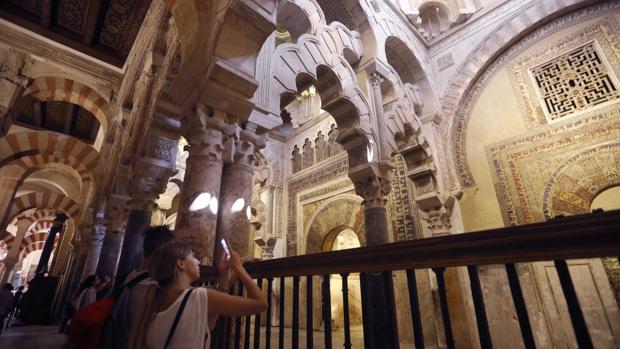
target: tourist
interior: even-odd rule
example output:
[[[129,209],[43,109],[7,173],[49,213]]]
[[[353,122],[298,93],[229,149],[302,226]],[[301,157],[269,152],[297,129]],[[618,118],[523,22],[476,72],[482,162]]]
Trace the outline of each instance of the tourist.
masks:
[[[73,302],[73,307],[75,311],[79,311],[83,307],[97,300],[96,299],[97,288],[100,282],[99,276],[95,275],[90,275],[81,283],[77,293],[78,295]]]
[[[0,291],[0,335],[4,327],[5,318],[9,315],[13,308],[14,304],[13,287],[11,283],[6,283]]]
[[[198,260],[194,256],[190,247],[180,242],[172,242],[158,249],[151,258],[151,276],[158,284],[150,287],[139,309],[130,338],[129,348],[137,349],[148,348],[207,348],[210,332],[215,326],[218,316],[245,316],[262,312],[267,308],[266,298],[244,269],[241,259],[236,252],[230,250],[230,259],[221,258],[220,262],[224,265],[240,280],[247,292],[247,298],[235,296],[214,290],[200,287],[192,289],[191,284],[199,280],[200,276]],[[180,314],[178,324],[173,320]]]

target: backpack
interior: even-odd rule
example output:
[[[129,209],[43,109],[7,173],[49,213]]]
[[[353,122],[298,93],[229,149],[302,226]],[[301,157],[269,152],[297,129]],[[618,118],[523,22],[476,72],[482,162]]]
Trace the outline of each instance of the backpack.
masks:
[[[149,276],[148,272],[144,272],[135,277],[131,280],[120,287],[118,289],[111,298],[106,299],[94,302],[85,306],[76,312],[72,318],[69,330],[69,342],[73,347],[86,349],[93,348],[99,348],[102,341],[102,336],[113,318],[114,310],[119,308],[124,299],[125,306],[129,298],[128,292],[123,292],[124,289],[131,288]]]
[[[103,328],[101,340],[98,347],[100,349],[124,349],[128,347],[128,343],[131,330],[131,323],[135,314],[132,314],[131,297],[131,292],[129,292],[135,285],[148,278],[148,271],[140,274],[124,284],[119,289],[115,290],[115,300]],[[128,292],[124,292],[126,289]]]

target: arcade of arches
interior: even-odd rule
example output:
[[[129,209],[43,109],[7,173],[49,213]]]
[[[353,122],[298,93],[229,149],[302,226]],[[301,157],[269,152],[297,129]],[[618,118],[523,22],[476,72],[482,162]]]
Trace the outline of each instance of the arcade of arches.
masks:
[[[0,1],[0,272],[2,284],[22,285],[44,275],[55,280],[57,291],[48,297],[65,297],[85,277],[96,272],[120,275],[140,265],[141,233],[149,225],[169,224],[178,239],[190,244],[203,265],[211,265],[221,238],[227,238],[239,253],[269,259],[344,249],[538,222],[555,217],[620,207],[620,1],[575,0],[213,0],[214,5],[202,7],[192,0],[85,1],[41,1]],[[596,348],[620,348],[620,267],[616,259],[570,260],[569,267]],[[519,272],[537,344],[543,348],[577,347],[552,262],[519,265]],[[498,266],[481,266],[479,270],[493,343],[498,348],[514,348],[521,338],[514,308],[503,301],[511,296],[506,276]],[[478,337],[466,269],[450,268],[446,273],[455,344],[461,348],[478,347]],[[435,274],[417,271],[420,305],[424,318],[424,339],[428,347],[445,348]],[[350,275],[350,322],[361,324],[359,276]],[[342,327],[342,298],[339,287],[332,290],[332,327]],[[398,307],[400,342],[413,342],[411,318]],[[393,273],[396,303],[408,304],[405,274]],[[316,315],[314,329],[322,329],[321,317]]]

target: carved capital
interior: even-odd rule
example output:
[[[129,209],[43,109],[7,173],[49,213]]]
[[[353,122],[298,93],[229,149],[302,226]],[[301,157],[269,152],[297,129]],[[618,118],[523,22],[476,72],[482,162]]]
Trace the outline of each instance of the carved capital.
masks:
[[[451,219],[452,209],[456,200],[454,196],[448,195],[450,196],[435,195],[435,199],[436,205],[430,208],[421,209],[421,217],[427,224],[428,228],[434,236],[439,235],[449,235],[451,232]]]
[[[375,72],[370,75],[370,78],[371,86],[374,88],[380,87],[384,80],[383,76],[380,74]]]
[[[364,199],[364,204],[365,208],[378,207],[385,207],[387,200],[387,196],[391,189],[391,181],[382,177],[374,176],[366,179],[358,180],[354,182],[356,193]]]
[[[254,241],[261,249],[263,259],[272,259],[275,246],[278,239],[273,237],[266,238],[261,236],[262,237],[255,238]]]
[[[110,232],[117,232],[124,231],[126,226],[129,211],[127,203],[131,198],[127,196],[119,195],[110,195],[106,203],[105,210],[105,216],[104,221],[106,230]]]
[[[152,211],[155,206],[155,201],[161,193],[165,191],[169,179],[175,172],[167,167],[162,167],[152,163],[145,159],[140,159],[133,167],[128,190],[131,200],[127,203],[131,209],[139,209],[147,211]]]
[[[265,137],[257,135],[253,132],[248,130],[239,130],[239,138],[235,142],[235,147],[233,155],[233,164],[242,165],[250,167],[253,167],[257,165],[256,154],[261,149],[265,147]]]

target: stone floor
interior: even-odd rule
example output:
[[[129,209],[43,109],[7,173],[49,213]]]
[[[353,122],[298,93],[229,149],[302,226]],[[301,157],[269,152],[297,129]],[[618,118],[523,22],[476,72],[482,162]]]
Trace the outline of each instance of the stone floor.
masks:
[[[58,333],[58,326],[16,326],[4,330],[0,338],[0,349],[20,349],[24,348],[49,349],[62,349],[67,336]],[[352,348],[363,348],[363,333],[361,327],[353,327],[351,330],[351,338]],[[339,348],[343,346],[344,340],[344,332],[340,329],[332,332],[332,347]],[[316,330],[313,334],[313,348],[325,348],[324,341],[324,333]],[[279,328],[272,328],[271,339],[271,347],[274,348],[278,347],[279,339]],[[305,329],[300,329],[299,334],[299,348],[306,348],[306,341],[307,335]],[[290,328],[286,328],[284,338],[285,348],[291,348],[292,334]],[[265,328],[261,327],[260,349],[266,347],[265,334]],[[402,348],[412,347],[412,343],[401,343]],[[252,330],[250,345],[252,348],[254,341],[253,332]]]
[[[66,339],[66,336],[58,333],[58,326],[16,326],[4,329],[0,338],[0,348],[5,349],[39,348],[44,349],[62,349]]]

